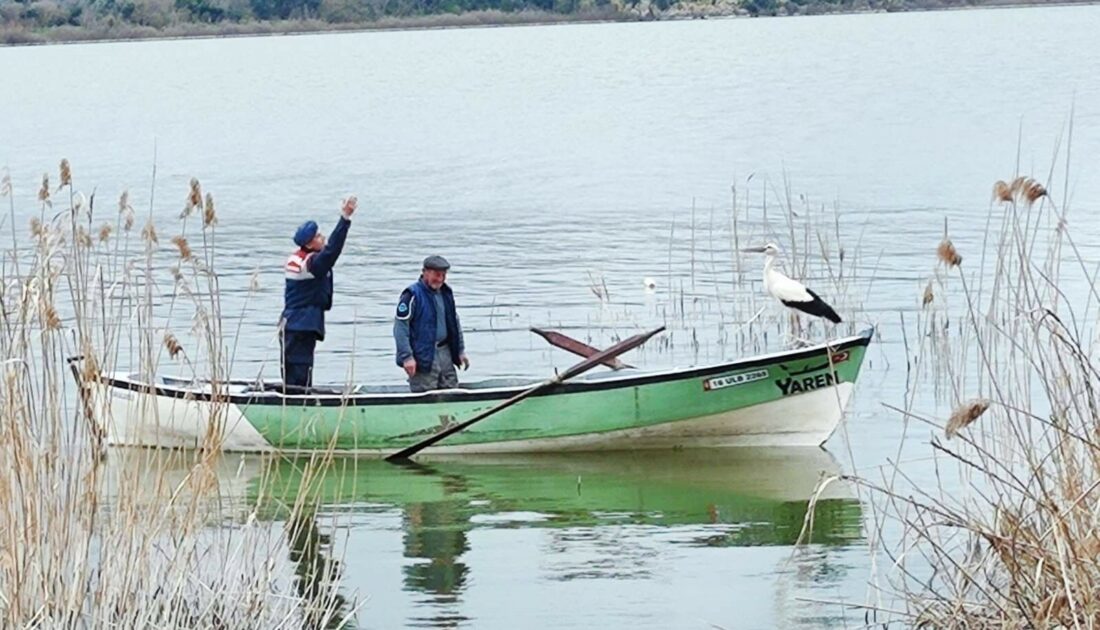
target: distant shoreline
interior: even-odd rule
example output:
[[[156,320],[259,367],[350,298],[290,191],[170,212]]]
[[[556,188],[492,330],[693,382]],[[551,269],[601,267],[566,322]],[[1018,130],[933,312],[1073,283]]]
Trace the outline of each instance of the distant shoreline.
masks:
[[[970,0],[969,4],[943,5],[933,0],[926,6],[917,3],[900,8],[886,9],[836,5],[812,5],[812,11],[794,14],[767,14],[753,15],[738,5],[700,6],[677,4],[662,12],[639,13],[620,10],[614,8],[571,13],[532,11],[503,12],[494,10],[384,18],[365,22],[331,23],[318,20],[261,21],[208,23],[187,22],[160,29],[138,25],[124,24],[103,28],[64,26],[46,29],[30,30],[17,26],[0,24],[0,48],[9,47],[164,40],[213,39],[221,38],[310,35],[328,33],[356,33],[386,31],[405,31],[572,24],[621,23],[764,17],[802,17],[806,16],[967,10],[981,9],[1058,7],[1100,4],[1100,0],[1060,0],[1053,2],[1030,0]]]
[[[237,38],[398,31],[440,30],[471,28],[493,28],[519,26],[540,26],[564,24],[585,24],[654,21],[638,16],[621,15],[545,14],[530,12],[504,14],[508,18],[488,21],[480,11],[461,14],[431,15],[403,18],[388,18],[370,22],[348,23],[330,23],[312,20],[262,21],[208,25],[199,23],[183,24],[171,29],[149,29],[124,27],[120,30],[141,31],[133,34],[80,28],[75,36],[51,39],[49,30],[32,33],[44,37],[36,41],[5,42],[2,37],[9,31],[0,25],[0,48],[14,47],[146,41]],[[664,21],[687,19],[680,17],[667,17]],[[736,16],[713,16],[713,19]]]

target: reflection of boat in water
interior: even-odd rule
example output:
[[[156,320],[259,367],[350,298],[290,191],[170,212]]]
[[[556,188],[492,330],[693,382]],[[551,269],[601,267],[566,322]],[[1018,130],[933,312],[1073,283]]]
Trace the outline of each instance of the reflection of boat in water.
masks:
[[[872,333],[868,332],[819,345],[706,366],[645,371],[631,369],[585,375],[550,387],[427,450],[442,453],[550,452],[738,446],[818,446],[834,432],[853,391]],[[102,375],[90,390],[89,407],[112,444],[192,448],[203,444],[213,424],[223,433],[223,450],[304,452],[335,450],[358,454],[390,454],[491,408],[531,387],[537,380],[509,379],[464,383],[461,388],[409,394],[406,386],[317,387],[289,394],[279,383],[231,381],[214,388],[208,381],[119,373]]]
[[[671,546],[690,548],[700,564],[730,555],[711,555],[711,547],[792,545],[801,534],[809,500],[822,476],[841,472],[834,456],[819,448],[721,449],[552,455],[432,456],[420,464],[400,465],[364,458],[285,458],[269,455],[225,455],[216,461],[216,474],[224,497],[233,507],[222,515],[268,528],[280,542],[266,548],[284,558],[282,573],[302,598],[345,612],[357,608],[342,599],[350,593],[408,592],[414,604],[386,603],[363,615],[387,618],[380,627],[419,625],[448,628],[477,619],[467,597],[478,571],[497,571],[514,553],[538,564],[541,579],[662,579],[663,564],[655,559],[654,551]],[[824,492],[816,510],[812,538],[819,554],[860,537],[861,508],[846,485],[832,484]],[[176,487],[187,479],[195,455],[157,450],[113,449],[107,454],[112,476],[136,480],[157,461],[168,461],[167,486]],[[332,550],[332,525],[340,526],[343,551]],[[340,594],[321,588],[341,573]],[[208,560],[236,545],[211,546]],[[252,560],[268,562],[262,553]]]
[[[822,476],[838,474],[840,468],[830,453],[818,448],[773,448],[505,456],[436,456],[425,463],[399,466],[376,460],[339,458],[319,470],[310,470],[303,460],[284,459],[271,468],[262,485],[270,506],[290,503],[303,491],[320,504],[331,506],[391,505],[416,512],[445,508],[450,516],[429,526],[464,530],[485,527],[553,528],[631,523],[661,526],[693,524],[730,525],[723,540],[708,540],[706,544],[740,545],[793,544],[800,534],[810,497]],[[859,536],[860,506],[843,484],[833,484],[823,492],[814,515],[814,542],[844,542]]]
[[[508,556],[536,557],[542,576],[556,581],[662,579],[654,551],[671,546],[692,548],[709,556],[711,548],[795,545],[803,529],[809,502],[822,476],[839,474],[839,465],[829,452],[816,448],[776,449],[718,449],[554,455],[440,456],[403,467],[372,459],[339,458],[312,472],[303,460],[285,459],[275,464],[253,492],[268,509],[260,511],[264,518],[279,518],[279,508],[306,494],[309,502],[319,504],[318,512],[341,514],[345,520],[364,522],[348,512],[362,512],[365,521],[392,526],[395,508],[400,517],[400,578],[403,588],[417,599],[401,624],[451,628],[474,620],[466,597],[479,570],[510,565]],[[861,535],[861,506],[845,485],[828,486],[815,508],[811,538],[819,550],[856,541]],[[383,532],[373,529],[363,535],[376,541]],[[534,550],[528,545],[535,540],[543,541]]]

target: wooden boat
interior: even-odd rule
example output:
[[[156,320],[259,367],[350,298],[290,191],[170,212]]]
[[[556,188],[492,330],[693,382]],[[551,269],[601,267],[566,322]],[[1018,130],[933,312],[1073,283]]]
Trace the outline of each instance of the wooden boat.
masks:
[[[711,365],[648,371],[629,369],[592,373],[550,387],[427,449],[424,453],[509,452],[550,452],[740,446],[815,446],[824,443],[839,424],[859,373],[873,331],[819,345]],[[111,444],[187,448],[200,447],[215,431],[224,450],[302,452],[332,449],[344,453],[387,455],[494,406],[531,386],[536,380],[498,379],[464,383],[457,389],[410,394],[404,385],[321,387],[289,392],[280,383],[233,381],[220,383],[163,376],[147,379],[132,373],[101,374],[87,393],[92,414]]]

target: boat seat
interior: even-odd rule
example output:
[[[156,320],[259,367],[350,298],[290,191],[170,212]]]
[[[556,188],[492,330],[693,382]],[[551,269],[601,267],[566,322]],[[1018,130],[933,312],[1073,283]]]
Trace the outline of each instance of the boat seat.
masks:
[[[580,376],[575,380],[593,381],[639,374],[641,371],[635,368],[624,368],[617,370],[605,370],[598,372],[593,372]]]
[[[388,384],[390,385],[359,385],[354,388],[352,393],[359,395],[382,394],[396,394],[409,393],[409,389],[407,385]]]
[[[528,387],[541,381],[527,378],[503,377],[499,378],[492,378],[474,382],[465,382],[459,384],[459,388],[470,390],[501,388]]]

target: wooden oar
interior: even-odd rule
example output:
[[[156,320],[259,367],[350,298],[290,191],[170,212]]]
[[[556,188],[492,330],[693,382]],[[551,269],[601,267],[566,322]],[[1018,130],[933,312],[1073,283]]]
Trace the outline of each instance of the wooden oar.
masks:
[[[588,345],[580,341],[570,337],[560,332],[531,327],[530,330],[544,338],[550,344],[582,357],[588,358],[593,356],[599,352],[599,349]],[[611,358],[602,362],[603,365],[615,370],[632,367],[616,358]]]
[[[421,441],[387,457],[387,461],[395,462],[405,460],[426,448],[455,433],[462,431],[468,427],[537,393],[588,371],[606,360],[617,356],[641,345],[653,336],[664,330],[664,325],[649,332],[638,334],[596,354],[558,374],[525,390],[490,409],[480,413],[469,419],[440,431]]]

